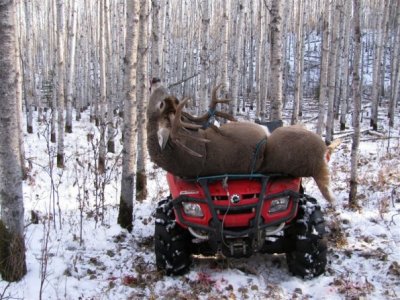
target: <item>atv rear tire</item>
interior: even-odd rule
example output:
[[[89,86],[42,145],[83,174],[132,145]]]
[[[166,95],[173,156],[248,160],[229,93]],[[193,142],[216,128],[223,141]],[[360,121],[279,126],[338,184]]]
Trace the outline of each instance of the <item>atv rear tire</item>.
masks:
[[[285,234],[286,238],[289,238],[291,247],[286,254],[287,262],[289,270],[293,275],[302,277],[308,279],[318,276],[324,273],[327,261],[327,245],[326,238],[324,238],[325,232],[325,222],[320,208],[315,199],[305,195],[299,202],[299,209],[297,217],[292,226],[285,230]]]
[[[190,233],[175,222],[175,215],[173,210],[171,197],[168,198],[159,202],[155,215],[155,252],[157,269],[165,271],[167,275],[180,275],[187,272],[192,262],[191,255],[191,237]]]

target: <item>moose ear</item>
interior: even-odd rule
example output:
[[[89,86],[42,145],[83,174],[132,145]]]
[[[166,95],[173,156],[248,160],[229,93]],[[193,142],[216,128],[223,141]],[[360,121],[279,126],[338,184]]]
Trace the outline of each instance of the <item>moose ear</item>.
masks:
[[[157,133],[158,137],[158,141],[161,149],[162,151],[165,147],[170,135],[170,130],[166,128],[160,128]]]

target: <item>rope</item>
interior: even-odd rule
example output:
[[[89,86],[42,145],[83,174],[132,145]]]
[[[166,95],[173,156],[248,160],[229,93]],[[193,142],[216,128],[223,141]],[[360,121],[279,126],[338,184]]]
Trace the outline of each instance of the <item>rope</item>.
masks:
[[[267,138],[264,138],[262,139],[257,143],[255,152],[254,152],[252,165],[251,172],[251,176],[254,172],[254,171],[257,159],[258,154],[260,150],[261,146],[265,144],[267,140]]]
[[[211,108],[209,108],[209,110],[207,112],[208,117],[207,121],[203,124],[203,129],[205,129],[209,127],[209,126],[213,124],[215,118],[215,114],[216,110]]]

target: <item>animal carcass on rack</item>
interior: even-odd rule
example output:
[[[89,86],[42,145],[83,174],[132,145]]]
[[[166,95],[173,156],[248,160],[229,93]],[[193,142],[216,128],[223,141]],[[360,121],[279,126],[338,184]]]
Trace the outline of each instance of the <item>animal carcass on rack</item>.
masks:
[[[163,87],[158,87],[151,94],[147,111],[147,120],[148,150],[152,161],[165,170],[177,176],[189,178],[204,176],[228,174],[273,173],[280,173],[298,177],[313,177],[325,198],[332,203],[334,198],[329,188],[329,173],[326,156],[337,144],[327,147],[324,142],[318,135],[307,130],[300,126],[290,126],[278,128],[269,135],[265,127],[254,123],[246,122],[230,122],[219,127],[211,126],[204,129],[202,125],[207,119],[207,115],[200,117],[195,117],[183,111],[184,106],[188,99],[184,99],[180,102]],[[214,110],[217,104],[227,102],[216,97],[218,87],[213,89],[210,108],[216,115],[234,121],[232,116]]]

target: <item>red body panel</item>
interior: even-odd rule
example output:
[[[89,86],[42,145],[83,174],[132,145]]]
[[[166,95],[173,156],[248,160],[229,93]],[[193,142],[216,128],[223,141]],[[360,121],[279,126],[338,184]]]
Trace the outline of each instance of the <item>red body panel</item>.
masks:
[[[218,207],[217,212],[217,216],[224,223],[224,227],[230,228],[237,227],[246,227],[250,226],[250,222],[256,215],[255,209],[246,209],[246,206],[253,204],[253,206],[258,203],[261,190],[261,183],[259,179],[231,179],[227,181],[227,186],[224,188],[222,180],[213,181],[208,184],[209,191],[214,205]],[[185,180],[168,173],[167,180],[173,200],[183,195],[193,198],[206,200],[206,196],[200,184],[194,180]],[[278,194],[288,191],[300,192],[301,178],[289,178],[279,177],[279,179],[271,179],[268,183],[264,197],[268,199],[271,195]],[[289,205],[285,211],[270,214],[269,210],[272,199],[265,200],[261,212],[264,223],[274,223],[289,217],[293,209],[294,201],[290,201]],[[207,203],[199,203],[203,212],[204,216],[200,218],[187,216],[183,211],[181,212],[184,220],[198,225],[207,226],[212,218],[212,214]],[[236,204],[231,201],[233,195],[240,200]],[[233,212],[233,210],[243,207],[243,210]],[[183,224],[179,225],[187,227]]]

